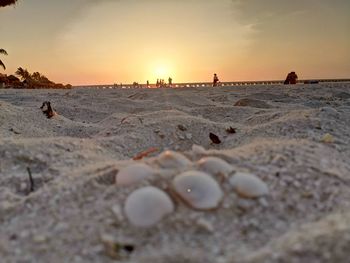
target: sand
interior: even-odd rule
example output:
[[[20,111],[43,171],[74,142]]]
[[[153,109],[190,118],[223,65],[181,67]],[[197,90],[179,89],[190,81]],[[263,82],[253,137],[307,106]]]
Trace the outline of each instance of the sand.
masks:
[[[160,89],[156,90],[136,89],[12,90],[0,90],[0,262],[221,262],[229,263],[286,262],[349,262],[350,241],[350,83],[324,84],[314,85],[276,86],[252,86],[213,88]],[[241,198],[224,182],[225,199],[219,208],[212,211],[195,211],[177,200],[175,211],[156,225],[145,229],[132,226],[123,213],[124,202],[132,191],[146,185],[152,185],[165,189],[166,180],[145,181],[129,187],[116,187],[115,177],[119,169],[129,164],[134,156],[153,147],[158,148],[143,162],[150,162],[166,149],[182,152],[193,162],[204,156],[217,156],[228,162],[238,171],[253,173],[264,181],[269,189],[269,195],[255,200]],[[48,99],[59,114],[48,120],[38,107]],[[219,135],[222,144],[212,144],[208,133]],[[31,193],[27,167],[31,170],[34,180],[34,191]],[[201,153],[191,150],[193,145],[200,145],[207,150]],[[231,126],[237,130],[231,135],[225,131]]]

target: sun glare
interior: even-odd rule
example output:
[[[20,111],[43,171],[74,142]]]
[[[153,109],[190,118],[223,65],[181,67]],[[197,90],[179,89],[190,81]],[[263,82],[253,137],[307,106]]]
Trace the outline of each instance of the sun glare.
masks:
[[[148,61],[145,64],[144,71],[143,75],[145,80],[149,80],[151,84],[152,83],[156,83],[156,80],[163,80],[167,83],[170,77],[173,81],[178,78],[177,71],[177,62],[175,58],[172,58],[166,61],[162,60]]]
[[[155,77],[155,78],[159,78],[164,79],[168,78],[170,75],[170,71],[168,66],[164,65],[160,65],[156,66],[156,67],[154,71]]]

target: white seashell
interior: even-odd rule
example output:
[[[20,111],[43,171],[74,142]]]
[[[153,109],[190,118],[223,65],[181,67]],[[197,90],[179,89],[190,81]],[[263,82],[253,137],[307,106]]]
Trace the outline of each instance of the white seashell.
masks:
[[[132,184],[136,183],[147,178],[151,178],[155,175],[155,171],[151,167],[146,164],[140,163],[136,163],[121,169],[116,176],[116,184],[119,186],[128,186]]]
[[[269,192],[267,185],[259,178],[256,176],[252,174],[240,172],[238,172],[233,176],[231,177],[229,181],[230,183],[233,187],[236,192],[243,197],[248,198],[256,198],[265,195],[267,195]]]
[[[183,155],[179,153],[172,151],[165,151],[159,156],[156,162],[163,168],[178,169],[182,169],[186,168],[191,165],[191,161]]]
[[[198,168],[203,171],[212,175],[223,175],[227,176],[233,172],[234,168],[229,164],[225,161],[219,158],[215,157],[204,157],[197,162]]]
[[[218,183],[209,175],[205,173],[197,171],[188,171],[177,176],[173,181],[173,187],[175,191],[184,202],[193,208],[201,210],[206,210],[213,209],[218,207],[223,197],[223,192],[220,187]]]
[[[174,205],[171,199],[166,193],[159,189],[152,186],[148,186],[137,190],[130,194],[127,199],[125,205],[125,212],[126,216],[131,223],[136,226],[143,227],[149,227],[156,224],[158,222],[164,217],[174,211]]]

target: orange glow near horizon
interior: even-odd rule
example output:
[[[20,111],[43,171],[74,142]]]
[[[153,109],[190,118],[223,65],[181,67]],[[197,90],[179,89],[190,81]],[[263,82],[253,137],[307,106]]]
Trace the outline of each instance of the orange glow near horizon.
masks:
[[[141,70],[145,72],[144,74],[144,78],[150,81],[151,83],[158,79],[163,79],[167,81],[169,77],[175,79],[177,76],[176,70],[176,66],[168,61],[163,60],[159,60],[151,63],[147,62],[146,62],[142,65],[141,66]],[[150,66],[143,67],[148,64]]]
[[[168,75],[169,76],[170,76],[170,72],[171,72],[168,67],[163,65],[160,65],[156,67],[154,71],[155,73],[153,77],[159,79],[157,78],[166,79]]]

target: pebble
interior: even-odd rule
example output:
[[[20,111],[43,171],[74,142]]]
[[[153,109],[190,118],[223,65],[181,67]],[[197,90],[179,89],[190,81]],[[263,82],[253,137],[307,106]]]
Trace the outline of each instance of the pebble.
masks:
[[[187,129],[184,125],[180,124],[176,127],[178,127],[178,129],[182,131],[186,131]]]
[[[334,137],[330,134],[328,133],[324,135],[321,139],[322,142],[325,143],[333,143],[334,141]]]
[[[203,218],[199,218],[201,219],[198,219],[196,223],[197,223],[198,226],[210,233],[213,233],[214,232],[214,228],[212,224],[207,220]]]
[[[192,135],[191,133],[186,133],[186,138],[189,140],[191,140],[193,136]]]

